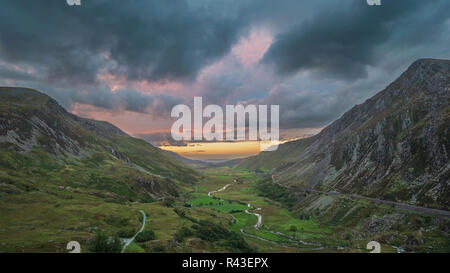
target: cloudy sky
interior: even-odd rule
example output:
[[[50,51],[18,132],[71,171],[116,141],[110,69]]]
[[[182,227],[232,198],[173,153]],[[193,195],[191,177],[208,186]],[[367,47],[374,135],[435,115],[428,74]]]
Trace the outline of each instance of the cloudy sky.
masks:
[[[170,118],[170,109],[178,103],[193,104],[193,96],[202,96],[204,103],[223,104],[280,104],[280,126],[285,129],[321,128],[336,119],[352,106],[362,102],[383,88],[400,74],[410,63],[419,58],[450,58],[450,0],[382,0],[382,6],[368,6],[365,0],[148,0],[82,0],[82,6],[68,6],[65,0],[0,0],[0,85],[32,87],[50,95],[69,110],[82,116],[110,121],[131,134],[148,134],[167,131],[174,120]]]

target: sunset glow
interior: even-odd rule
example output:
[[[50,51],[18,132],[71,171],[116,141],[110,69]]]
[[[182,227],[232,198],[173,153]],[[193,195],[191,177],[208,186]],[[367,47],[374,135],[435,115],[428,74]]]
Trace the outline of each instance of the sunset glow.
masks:
[[[261,148],[270,144],[275,144],[268,141],[264,142],[260,141],[236,141],[234,142],[212,142],[190,143],[185,146],[160,146],[160,148],[166,150],[178,153],[184,157],[197,160],[211,161],[220,160],[228,160],[256,155],[261,152]],[[289,139],[291,140],[278,141],[277,143],[280,144],[296,139]]]

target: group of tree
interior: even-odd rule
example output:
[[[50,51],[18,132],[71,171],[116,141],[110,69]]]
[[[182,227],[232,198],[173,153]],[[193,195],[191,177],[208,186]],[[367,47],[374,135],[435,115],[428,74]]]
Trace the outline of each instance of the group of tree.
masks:
[[[182,228],[178,230],[175,234],[175,239],[179,242],[183,242],[185,238],[195,235],[195,232],[191,229],[185,226],[182,227]]]
[[[114,236],[110,236],[104,232],[99,232],[97,233],[95,238],[91,245],[90,250],[91,252],[102,253],[118,253],[120,252],[122,248],[122,244],[118,235],[117,234]]]
[[[201,220],[198,224],[193,225],[192,227],[196,232],[196,237],[197,237],[205,241],[214,242],[219,242],[223,246],[227,248],[231,252],[245,252],[243,253],[253,252],[253,249],[248,245],[244,239],[241,234],[231,231],[226,228],[222,225],[217,224],[205,220]]]
[[[294,195],[286,189],[279,185],[274,183],[269,177],[265,179],[261,180],[256,183],[256,187],[259,195],[277,201],[281,203],[286,207],[290,209],[295,205],[296,199]]]
[[[153,230],[145,230],[141,232],[135,237],[136,242],[144,242],[157,239],[156,238],[156,236]]]

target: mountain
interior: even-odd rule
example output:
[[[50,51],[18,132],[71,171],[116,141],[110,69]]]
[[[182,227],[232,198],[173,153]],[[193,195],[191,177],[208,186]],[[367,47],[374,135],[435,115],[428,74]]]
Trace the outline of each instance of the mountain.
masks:
[[[450,123],[450,60],[422,59],[415,62],[397,79],[386,88],[360,105],[356,105],[337,120],[313,137],[283,144],[275,152],[265,152],[237,163],[236,168],[259,169],[268,169],[276,182],[281,185],[327,192],[337,192],[377,198],[432,208],[450,210],[450,137],[449,133]]]
[[[110,123],[81,118],[68,112],[53,99],[37,91],[24,88],[0,87],[0,197],[5,194],[26,192],[34,190],[41,191],[58,187],[76,189],[80,191],[94,191],[98,194],[108,196],[118,200],[147,201],[168,196],[177,196],[181,193],[180,186],[191,184],[199,177],[197,173],[143,140],[133,138]]]
[[[183,141],[177,141],[173,139],[170,132],[157,132],[159,133],[141,134],[135,134],[135,136],[148,142],[155,146],[164,146],[162,145],[169,146],[186,146],[187,144]]]
[[[167,150],[165,150],[161,149],[161,150],[178,161],[186,165],[201,166],[214,166],[214,163],[199,160],[195,160],[187,158],[182,156],[177,153]]]

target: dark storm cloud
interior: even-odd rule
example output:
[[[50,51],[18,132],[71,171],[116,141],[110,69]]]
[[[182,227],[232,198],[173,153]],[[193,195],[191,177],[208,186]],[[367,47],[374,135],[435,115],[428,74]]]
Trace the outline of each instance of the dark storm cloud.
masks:
[[[264,58],[264,62],[273,64],[281,74],[292,73],[302,69],[316,70],[325,74],[346,79],[352,79],[367,76],[366,66],[375,64],[380,56],[379,47],[388,43],[400,31],[405,33],[400,41],[404,43],[422,41],[439,31],[439,26],[448,18],[449,0],[437,0],[383,1],[381,7],[368,6],[365,1],[270,1],[266,0],[254,1],[218,0],[212,1],[162,0],[136,1],[102,0],[86,1],[79,7],[68,6],[65,1],[38,1],[16,0],[12,1],[1,1],[0,18],[0,58],[10,62],[31,64],[42,70],[50,81],[64,80],[73,83],[95,83],[98,71],[103,68],[115,74],[123,74],[129,79],[145,79],[153,81],[164,79],[194,79],[200,69],[227,54],[232,46],[251,25],[275,26],[281,32]],[[283,29],[290,26],[290,30]]]
[[[0,18],[0,61],[11,65],[32,67],[37,75],[11,69],[1,66],[0,71],[1,80],[14,80],[25,86],[32,86],[50,95],[68,108],[74,103],[83,103],[112,110],[121,109],[138,112],[150,112],[156,115],[166,115],[172,106],[181,102],[181,99],[169,96],[144,94],[134,90],[121,90],[113,92],[97,79],[99,72],[111,73],[116,76],[125,76],[127,80],[193,80],[200,69],[226,54],[248,25],[242,12],[232,7],[234,1],[193,2],[182,0],[160,1],[127,1],[109,0],[83,1],[81,7],[69,7],[65,1],[35,1],[17,0],[15,1],[1,1]],[[229,8],[222,8],[225,2]]]
[[[63,88],[51,87],[44,83],[26,82],[26,84],[12,85],[13,86],[26,86],[37,90],[44,93],[57,100],[63,106],[67,109],[72,109],[75,103],[85,104],[115,112],[122,110],[131,111],[139,113],[148,113],[155,117],[168,117],[173,106],[182,103],[182,99],[164,94],[149,94],[129,89],[123,89],[112,91],[105,86],[88,87],[84,89]],[[1,67],[0,74],[1,76]]]
[[[316,127],[326,125],[355,104],[359,103],[384,87],[397,76],[415,59],[428,57],[449,58],[450,0],[382,0],[382,7],[368,6],[365,0],[318,1],[280,0],[127,0],[85,0],[80,7],[69,7],[64,0],[0,0],[0,84],[31,87],[47,93],[69,108],[73,103],[82,103],[113,110],[122,109],[168,116],[168,112],[173,105],[181,103],[183,99],[164,95],[155,95],[162,90],[141,90],[132,80],[181,82],[181,90],[167,93],[178,94],[188,102],[192,102],[193,94],[202,94],[205,103],[219,104],[257,101],[280,105],[280,121],[284,128]],[[222,70],[213,71],[204,79],[197,77],[202,69],[216,61],[226,59],[232,47],[253,29],[264,29],[276,38],[260,64],[250,68],[240,65],[238,61],[226,61]],[[118,85],[123,89],[113,92],[110,88],[115,82],[108,84],[108,77],[99,81],[99,75],[111,75],[126,83]]]
[[[96,74],[100,68],[107,68],[115,73],[121,73],[132,79],[145,79],[149,80],[194,78],[201,68],[227,53],[231,46],[238,38],[246,24],[244,15],[232,8],[233,1],[227,1],[228,9],[221,8],[224,1],[204,2],[200,4],[183,0],[159,1],[126,1],[110,0],[84,1],[80,7],[70,7],[63,1],[38,1],[16,0],[1,2],[0,17],[0,57],[10,62],[35,64],[45,70],[49,79],[56,80],[63,78],[67,80],[94,82]],[[110,53],[107,63],[99,54]]]
[[[336,119],[360,100],[361,96],[351,96],[355,93],[363,93],[358,84],[354,86],[349,86],[343,89],[339,89],[332,92],[319,92],[316,90],[298,90],[293,87],[285,87],[275,91],[267,100],[267,104],[280,104],[280,128],[286,129],[289,128],[315,128],[325,126]],[[381,90],[380,86],[377,91]],[[373,91],[373,87],[369,89]]]
[[[83,103],[111,110],[116,110],[121,108],[132,111],[144,113],[147,109],[152,103],[154,98],[150,95],[146,95],[134,90],[120,90],[113,92],[106,88],[102,88],[95,90],[88,90],[84,92],[77,92],[74,98],[75,102]]]
[[[12,80],[29,81],[34,79],[36,78],[32,75],[24,71],[19,71],[3,66],[0,65],[0,78]]]
[[[352,79],[367,76],[366,66],[375,64],[380,57],[379,46],[387,43],[399,30],[408,32],[401,38],[403,43],[421,41],[439,31],[439,27],[448,15],[449,2],[445,0],[439,1],[384,1],[381,7],[368,6],[364,1],[270,1],[266,0],[254,1],[217,0],[213,1],[161,0],[137,1],[102,0],[86,1],[79,7],[68,6],[64,1],[36,1],[17,0],[1,2],[0,17],[0,58],[18,64],[31,64],[43,71],[51,82],[63,80],[72,83],[95,83],[100,69],[105,69],[116,75],[124,75],[129,79],[143,79],[154,81],[165,79],[195,79],[199,70],[228,53],[231,47],[249,27],[256,24],[273,26],[282,31],[264,58],[265,63],[273,64],[281,74],[292,73],[302,69],[316,70],[325,74],[346,79]],[[299,22],[295,27],[289,25]]]
[[[271,91],[270,95],[260,102],[261,104],[280,105],[280,128],[284,129],[291,128],[311,128],[322,127],[336,117],[336,112],[339,112],[340,104],[336,97],[330,96],[330,94],[324,93],[318,94],[317,90],[299,90],[294,87],[296,86],[280,86]]]
[[[155,116],[169,116],[172,107],[182,102],[181,99],[165,95],[157,94],[145,94],[135,90],[119,90],[112,92],[106,88],[101,88],[103,89],[89,90],[82,92],[70,92],[77,95],[71,97],[72,101],[64,101],[68,106],[75,102],[87,104],[114,111],[115,110],[124,110],[142,113],[149,113]]]
[[[280,74],[291,74],[300,70],[308,70],[317,72],[321,76],[350,80],[367,77],[367,65],[374,65],[383,59],[384,52],[380,51],[381,46],[388,50],[402,47],[408,49],[427,42],[437,33],[442,33],[442,27],[449,18],[450,8],[450,0],[434,1],[410,0],[412,1],[382,1],[382,5],[378,7],[368,5],[363,1],[337,1],[327,9],[318,10],[310,19],[303,22],[278,35],[275,41],[264,57],[263,62],[267,64],[273,64]]]

